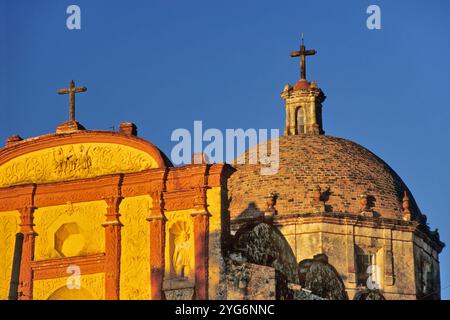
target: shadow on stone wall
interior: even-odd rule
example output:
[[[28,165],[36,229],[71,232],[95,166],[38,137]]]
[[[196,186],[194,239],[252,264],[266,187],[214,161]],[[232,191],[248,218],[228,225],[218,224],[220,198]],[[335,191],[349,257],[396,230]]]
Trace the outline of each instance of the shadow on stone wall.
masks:
[[[257,290],[251,287],[252,277],[261,278],[260,273],[265,274],[267,279],[272,279],[261,287],[270,296],[270,283],[276,286],[273,294],[276,299],[316,299],[349,300],[342,280],[334,267],[328,263],[328,257],[324,254],[317,255],[312,259],[305,260],[298,264],[291,247],[281,232],[276,227],[272,225],[270,217],[265,217],[264,212],[258,209],[255,203],[250,203],[246,209],[236,218],[247,222],[239,228],[234,236],[230,241],[231,245],[228,257],[228,265],[227,276],[230,283],[235,283],[235,288],[241,288],[242,297],[258,296]]]

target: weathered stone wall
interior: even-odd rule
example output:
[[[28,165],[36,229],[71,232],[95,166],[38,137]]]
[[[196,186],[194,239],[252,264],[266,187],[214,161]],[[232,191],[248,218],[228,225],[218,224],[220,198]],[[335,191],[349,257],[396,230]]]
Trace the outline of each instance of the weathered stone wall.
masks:
[[[439,267],[436,250],[431,247],[429,242],[420,237],[414,236],[414,229],[406,222],[373,218],[351,219],[325,213],[308,216],[300,216],[289,218],[279,216],[274,219],[274,227],[279,229],[282,235],[287,241],[295,257],[296,261],[300,262],[322,253],[328,257],[328,261],[336,270],[343,282],[349,299],[353,299],[356,293],[361,292],[364,288],[357,286],[356,250],[362,250],[375,256],[379,276],[375,277],[382,293],[386,299],[417,299],[417,293],[416,286],[420,281],[417,271],[420,267],[419,258],[425,255],[432,265],[431,270],[435,288],[439,288]],[[234,228],[239,228],[235,224]]]
[[[440,267],[438,257],[438,253],[426,242],[421,238],[417,236],[414,236],[413,251],[414,255],[415,273],[417,297],[419,299],[440,299],[440,290],[441,286],[440,281]]]
[[[388,299],[415,299],[416,295],[415,283],[416,283],[414,268],[416,267],[414,262],[412,233],[407,231],[394,231],[391,237],[386,237],[386,230],[381,228],[342,225],[327,223],[302,223],[300,217],[298,223],[281,227],[281,231],[285,235],[294,251],[298,262],[312,258],[315,254],[323,253],[327,255],[329,263],[335,267],[344,284],[350,299],[361,289],[357,288],[356,279],[355,248],[359,247],[376,255],[377,265],[380,271],[379,281],[384,295]],[[390,282],[389,273],[387,267],[389,263],[393,264],[393,270],[394,283]],[[393,259],[390,259],[386,252],[387,247],[392,249]],[[386,245],[390,240],[392,245]]]
[[[265,266],[248,263],[243,263],[229,260],[227,267],[226,289],[227,293],[227,300],[274,300],[276,297],[276,272],[274,268]]]
[[[270,267],[246,262],[240,259],[227,259],[227,274],[225,282],[226,299],[231,300],[271,300],[278,299],[301,300],[323,300],[323,298],[313,294],[311,291],[303,289],[300,285],[287,282],[285,277],[274,268]]]

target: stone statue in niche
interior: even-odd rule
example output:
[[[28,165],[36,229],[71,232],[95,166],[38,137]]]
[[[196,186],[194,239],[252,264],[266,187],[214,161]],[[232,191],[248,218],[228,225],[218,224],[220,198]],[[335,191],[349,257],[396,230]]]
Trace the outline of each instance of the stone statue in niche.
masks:
[[[172,263],[174,275],[177,277],[188,277],[191,271],[191,240],[191,232],[189,227],[187,223],[181,221],[177,222],[172,226],[171,231],[173,242],[173,248]]]

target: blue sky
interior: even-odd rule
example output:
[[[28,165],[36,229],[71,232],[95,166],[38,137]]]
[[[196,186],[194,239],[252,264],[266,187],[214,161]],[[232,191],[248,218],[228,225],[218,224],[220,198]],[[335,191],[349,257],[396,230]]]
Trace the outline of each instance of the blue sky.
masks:
[[[202,120],[205,128],[284,128],[283,102],[279,95],[286,82],[294,83],[298,78],[298,60],[287,56],[290,51],[298,49],[300,34],[304,32],[307,46],[317,50],[318,54],[308,60],[308,78],[317,81],[327,96],[324,106],[324,127],[327,134],[347,138],[362,144],[388,162],[409,186],[423,212],[427,214],[432,228],[439,228],[442,240],[450,245],[450,127],[450,80],[450,2],[446,0],[416,1],[255,1],[195,1],[114,1],[60,0],[46,1],[0,0],[0,142],[15,133],[25,138],[53,132],[58,124],[68,119],[67,97],[56,95],[56,90],[67,86],[71,79],[88,87],[88,92],[77,95],[77,119],[89,129],[110,129],[125,121],[134,121],[138,126],[140,135],[158,146],[169,156],[174,143],[169,140],[175,128],[192,128],[194,120]],[[66,9],[71,3],[81,6],[82,30],[66,29]],[[382,30],[366,29],[366,9],[371,3],[381,6]],[[450,253],[445,248],[441,256],[442,287],[450,286]],[[450,287],[443,291],[443,298],[450,298]]]

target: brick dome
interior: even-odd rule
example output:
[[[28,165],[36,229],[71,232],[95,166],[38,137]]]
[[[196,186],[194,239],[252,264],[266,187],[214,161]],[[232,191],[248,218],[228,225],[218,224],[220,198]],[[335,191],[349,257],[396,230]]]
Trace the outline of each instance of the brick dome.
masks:
[[[280,159],[278,174],[262,176],[259,164],[248,164],[248,152],[246,154],[247,164],[235,165],[236,171],[231,177],[228,182],[229,195],[230,199],[229,210],[232,218],[256,214],[267,209],[267,196],[272,192],[278,194],[276,209],[279,215],[298,213],[313,213],[316,188],[320,186],[327,212],[361,214],[361,195],[365,194],[371,198],[373,207],[371,209],[375,217],[379,216],[387,218],[402,219],[402,198],[405,190],[409,197],[411,214],[414,218],[420,216],[420,212],[411,194],[402,180],[384,161],[365,148],[353,142],[343,139],[329,136],[301,134],[279,137]]]

